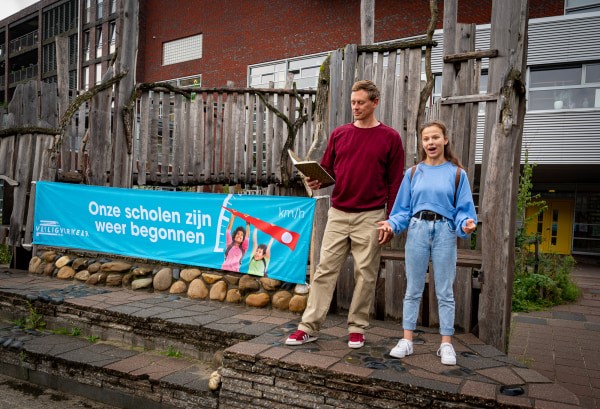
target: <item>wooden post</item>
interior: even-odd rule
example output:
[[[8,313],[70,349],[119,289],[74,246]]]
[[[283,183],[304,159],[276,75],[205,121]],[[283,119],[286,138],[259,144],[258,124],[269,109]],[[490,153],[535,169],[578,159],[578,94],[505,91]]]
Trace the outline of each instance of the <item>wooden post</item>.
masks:
[[[122,116],[123,107],[128,104],[135,85],[135,78],[138,38],[138,26],[139,4],[138,0],[121,0],[119,31],[117,37],[120,42],[117,52],[118,56],[116,63],[116,74],[125,72],[128,74],[116,85],[115,100],[115,113],[113,130],[113,155],[111,173],[111,186],[132,187],[132,141],[128,139]]]
[[[375,0],[361,0],[361,45],[369,45],[373,44],[374,40],[374,26],[375,4]]]
[[[480,339],[506,353],[511,313],[512,288],[514,276],[514,242],[516,226],[516,206],[523,125],[525,110],[525,85],[528,15],[528,0],[494,0],[492,8],[491,35],[491,48],[499,51],[498,57],[490,61],[488,92],[502,95],[497,103],[488,103],[486,107],[486,127],[481,188],[484,195],[480,203],[482,256],[483,281],[478,314]]]

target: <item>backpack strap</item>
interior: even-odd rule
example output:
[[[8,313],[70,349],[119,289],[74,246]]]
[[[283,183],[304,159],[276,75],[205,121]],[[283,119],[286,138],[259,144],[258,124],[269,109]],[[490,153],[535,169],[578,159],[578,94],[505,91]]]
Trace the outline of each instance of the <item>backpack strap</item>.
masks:
[[[461,170],[460,166],[457,166],[456,176],[455,181],[454,202],[454,207],[456,207],[457,195],[458,188],[460,180],[461,174]]]
[[[412,179],[417,167],[417,165],[413,165],[411,168],[411,172],[409,180],[412,181]]]

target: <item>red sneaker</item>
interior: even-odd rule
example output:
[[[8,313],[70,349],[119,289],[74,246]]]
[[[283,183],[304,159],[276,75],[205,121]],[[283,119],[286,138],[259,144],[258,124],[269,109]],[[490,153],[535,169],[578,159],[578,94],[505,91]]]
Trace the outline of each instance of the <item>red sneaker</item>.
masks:
[[[355,349],[363,347],[365,339],[363,334],[359,333],[350,333],[349,336],[348,347],[351,348]]]
[[[290,335],[285,342],[286,345],[300,345],[317,340],[317,336],[311,336],[307,333],[301,330],[297,330],[297,331]]]

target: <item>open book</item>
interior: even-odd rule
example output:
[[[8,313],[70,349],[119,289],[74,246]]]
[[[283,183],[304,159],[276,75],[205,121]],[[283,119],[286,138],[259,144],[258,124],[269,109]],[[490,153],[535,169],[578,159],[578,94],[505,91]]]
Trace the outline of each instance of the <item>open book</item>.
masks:
[[[288,149],[288,154],[289,154],[293,164],[301,173],[311,178],[311,179],[318,180],[321,184],[321,188],[324,188],[333,185],[335,182],[334,178],[316,161],[309,160],[304,162],[294,151]]]

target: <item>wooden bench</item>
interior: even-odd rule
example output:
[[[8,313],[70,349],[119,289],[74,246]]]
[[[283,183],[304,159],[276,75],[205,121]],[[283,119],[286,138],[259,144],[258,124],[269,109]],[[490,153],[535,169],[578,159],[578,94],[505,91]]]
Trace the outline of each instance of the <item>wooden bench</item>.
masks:
[[[481,268],[482,260],[481,252],[479,250],[459,249],[457,251],[457,260],[456,265],[459,267],[470,267],[479,269]],[[386,249],[382,250],[381,257],[382,261],[385,260],[399,260],[404,261],[405,257],[405,253],[404,250],[394,250]]]
[[[483,275],[481,274],[482,258],[480,250],[461,249],[457,250],[457,277],[455,281],[456,324],[465,331],[470,331],[477,323],[478,295]],[[381,272],[377,285],[379,289],[375,303],[375,315],[381,319],[387,316],[395,316],[399,320],[401,316],[401,305],[405,290],[404,267],[405,254],[404,250],[383,249],[381,256]],[[429,284],[432,264],[427,274],[425,290],[423,294],[420,317],[420,324],[424,326],[438,325],[437,302],[433,286]],[[393,294],[393,300],[388,299]],[[389,286],[393,286],[390,292]]]

